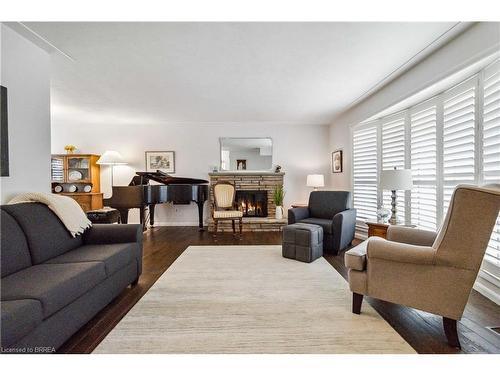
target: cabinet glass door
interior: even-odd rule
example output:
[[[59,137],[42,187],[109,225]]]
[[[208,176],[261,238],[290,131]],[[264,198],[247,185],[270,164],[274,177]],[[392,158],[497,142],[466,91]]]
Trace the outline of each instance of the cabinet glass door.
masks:
[[[68,157],[67,162],[68,160],[68,179],[67,177],[68,182],[86,182],[90,180],[90,161],[88,157]]]
[[[51,180],[54,182],[64,182],[64,158],[60,157],[52,157],[51,160]]]

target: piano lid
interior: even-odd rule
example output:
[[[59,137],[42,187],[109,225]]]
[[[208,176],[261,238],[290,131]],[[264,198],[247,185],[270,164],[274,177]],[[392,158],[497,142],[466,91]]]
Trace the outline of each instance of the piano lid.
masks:
[[[165,185],[182,184],[196,185],[203,184],[208,184],[208,181],[203,179],[198,179],[181,177],[177,177],[171,176],[158,170],[155,172],[137,172],[130,184],[131,185],[136,185],[149,184],[149,179]]]

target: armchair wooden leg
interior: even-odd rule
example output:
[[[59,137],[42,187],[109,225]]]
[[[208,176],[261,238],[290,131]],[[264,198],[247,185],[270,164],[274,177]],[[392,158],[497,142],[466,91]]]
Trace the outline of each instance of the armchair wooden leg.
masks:
[[[443,326],[449,345],[460,349],[461,347],[458,335],[457,326],[457,321],[449,318],[443,317]]]
[[[352,308],[352,313],[360,315],[361,309],[363,299],[363,295],[357,293],[353,293]]]
[[[235,225],[235,221],[233,218],[232,222],[232,226],[233,236],[237,235],[236,234]]]
[[[217,238],[218,222],[218,220],[216,219],[214,219],[214,230],[213,237],[215,241]]]
[[[241,241],[242,237],[242,218],[239,218],[239,238]]]

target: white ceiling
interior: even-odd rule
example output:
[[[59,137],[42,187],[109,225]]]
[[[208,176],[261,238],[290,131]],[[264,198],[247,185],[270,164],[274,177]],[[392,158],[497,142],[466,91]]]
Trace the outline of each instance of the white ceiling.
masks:
[[[444,35],[455,23],[435,23],[90,23],[24,23],[33,33],[30,38],[44,45],[52,53],[52,121],[57,122],[136,123],[141,124],[171,122],[207,123],[218,122],[276,122],[322,124],[327,123],[355,100],[409,62],[413,63],[424,57],[461,31],[460,26]],[[21,23],[12,27],[29,35]]]

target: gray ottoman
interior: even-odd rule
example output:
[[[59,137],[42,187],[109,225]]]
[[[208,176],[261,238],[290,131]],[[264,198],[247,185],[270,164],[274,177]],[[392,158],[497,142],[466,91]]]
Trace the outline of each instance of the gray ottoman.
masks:
[[[294,224],[288,225],[283,228],[283,234],[282,253],[283,257],[297,260],[309,263],[322,256],[323,254],[323,229],[320,225],[301,223],[296,223]]]

